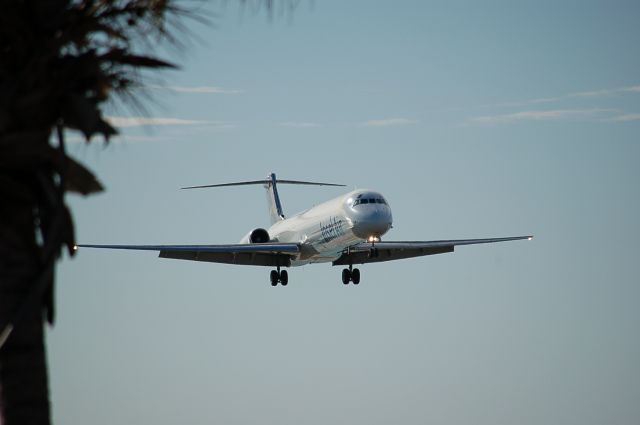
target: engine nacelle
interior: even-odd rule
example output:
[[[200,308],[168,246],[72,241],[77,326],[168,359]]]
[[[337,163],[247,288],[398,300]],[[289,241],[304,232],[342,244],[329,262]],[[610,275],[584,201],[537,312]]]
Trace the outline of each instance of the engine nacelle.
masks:
[[[262,228],[256,228],[243,237],[240,242],[241,244],[256,243],[268,243],[271,239],[268,231]]]

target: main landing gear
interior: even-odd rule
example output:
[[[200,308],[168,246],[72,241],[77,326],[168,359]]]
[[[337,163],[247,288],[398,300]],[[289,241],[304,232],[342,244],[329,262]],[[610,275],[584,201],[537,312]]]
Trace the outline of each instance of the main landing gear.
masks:
[[[349,268],[343,269],[342,274],[342,281],[344,285],[348,285],[352,281],[354,285],[358,285],[360,282],[360,272],[358,268],[353,268],[352,264],[349,264]],[[368,254],[369,258],[379,258],[379,250],[375,246],[375,242],[380,241],[379,237],[370,236],[372,237],[368,238],[371,243],[371,247]],[[349,248],[347,248],[347,254],[351,253],[350,252]]]
[[[275,287],[280,282],[282,286],[286,286],[288,283],[288,272],[285,270],[280,271],[280,265],[279,267],[278,265],[277,270],[272,270],[270,273],[270,277],[271,285]]]
[[[348,270],[347,268],[343,269],[342,274],[342,281],[344,285],[348,285],[350,281],[354,283],[352,284],[358,285],[360,282],[360,272],[358,268],[354,268],[350,264]]]
[[[354,268],[350,264],[348,268],[343,269],[342,274],[342,281],[344,285],[348,285],[352,281],[354,285],[358,285],[360,282],[360,271],[358,268]],[[277,270],[272,270],[270,273],[270,279],[271,285],[275,287],[279,283],[283,286],[287,286],[288,282],[288,272],[285,270],[280,270],[280,267],[278,265]]]

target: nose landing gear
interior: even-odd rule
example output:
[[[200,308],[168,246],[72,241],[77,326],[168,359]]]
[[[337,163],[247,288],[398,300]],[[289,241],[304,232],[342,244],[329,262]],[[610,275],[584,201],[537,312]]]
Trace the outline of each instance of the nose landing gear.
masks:
[[[280,271],[280,265],[279,267],[278,265],[277,270],[272,270],[270,273],[270,279],[271,285],[275,287],[280,282],[282,286],[286,286],[288,283],[288,272],[285,270]]]
[[[376,236],[370,236],[367,240],[371,243],[371,247],[369,251],[369,258],[376,258],[380,255],[379,254],[378,248],[375,247],[375,243],[380,241],[380,237]]]
[[[348,270],[347,268],[343,269],[342,274],[342,281],[344,285],[350,284],[348,283],[352,281],[354,285],[358,285],[360,282],[360,272],[358,268],[354,268],[350,264]]]

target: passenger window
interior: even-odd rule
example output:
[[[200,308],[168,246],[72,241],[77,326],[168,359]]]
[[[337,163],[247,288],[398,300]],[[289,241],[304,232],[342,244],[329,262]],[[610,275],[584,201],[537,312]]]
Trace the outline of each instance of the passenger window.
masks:
[[[372,204],[376,202],[375,199],[369,199],[369,203],[373,203]]]

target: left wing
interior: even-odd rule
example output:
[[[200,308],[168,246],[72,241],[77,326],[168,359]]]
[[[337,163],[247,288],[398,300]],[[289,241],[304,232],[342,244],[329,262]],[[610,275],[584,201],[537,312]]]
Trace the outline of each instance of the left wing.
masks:
[[[374,250],[372,252],[372,244],[367,242],[360,243],[351,247],[336,260],[331,264],[336,265],[365,264],[365,263],[389,261],[407,258],[453,252],[455,246],[492,243],[527,239],[531,240],[533,236],[524,236],[497,238],[453,240],[427,241],[382,242],[376,242],[373,246]]]
[[[291,261],[300,251],[299,245],[292,243],[255,243],[249,244],[207,245],[105,245],[83,244],[76,245],[76,248],[94,248],[113,249],[159,251],[159,257],[166,258],[245,265],[273,266],[290,266]]]

